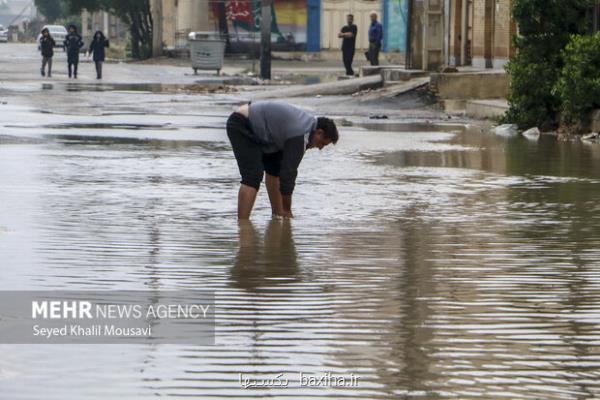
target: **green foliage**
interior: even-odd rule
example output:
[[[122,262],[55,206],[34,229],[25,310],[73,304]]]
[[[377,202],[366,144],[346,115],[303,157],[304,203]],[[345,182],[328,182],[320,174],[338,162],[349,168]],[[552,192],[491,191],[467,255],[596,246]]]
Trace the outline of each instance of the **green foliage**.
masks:
[[[152,36],[153,24],[150,4],[150,0],[64,0],[69,10],[74,12],[86,9],[89,11],[96,11],[101,10],[106,11],[120,18],[128,25],[131,36],[131,44],[132,54],[134,58],[145,59],[152,56]]]
[[[600,108],[600,33],[587,36],[573,35],[569,43],[563,52],[563,57],[565,65],[560,74],[560,78],[557,87],[562,103],[562,115],[564,122],[570,125],[575,124],[586,118],[588,112],[595,108]]]
[[[569,33],[584,33],[586,29],[586,15],[590,7],[595,4],[595,0],[513,0],[512,9],[513,17],[519,28],[519,34],[524,38],[555,38],[564,40],[568,40]]]
[[[514,39],[517,55],[507,64],[507,70],[511,76],[511,88],[508,99],[510,107],[505,120],[516,124],[523,128],[557,123],[561,102],[556,86],[564,63],[562,52],[569,41],[571,35],[585,33],[588,25],[587,12],[595,2],[594,0],[514,0],[512,9],[513,17],[519,28],[519,37]]]
[[[515,123],[522,128],[539,127],[545,124],[554,122],[560,103],[559,99],[554,90],[554,85],[558,77],[559,66],[560,60],[556,57],[536,58],[537,52],[532,49],[522,50],[508,63],[506,68],[511,77],[511,86],[508,98],[510,106],[505,118],[507,122]]]

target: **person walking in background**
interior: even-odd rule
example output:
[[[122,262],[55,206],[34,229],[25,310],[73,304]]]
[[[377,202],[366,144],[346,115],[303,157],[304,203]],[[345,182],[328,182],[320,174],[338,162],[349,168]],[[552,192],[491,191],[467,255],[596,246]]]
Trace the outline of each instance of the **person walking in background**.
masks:
[[[100,31],[97,31],[94,36],[89,48],[89,54],[93,54],[93,61],[94,59],[97,75],[97,79],[102,79],[102,69],[103,63],[105,59],[105,48],[109,48],[109,40],[105,38],[104,34]]]
[[[54,53],[55,41],[50,34],[49,30],[46,28],[41,31],[42,35],[40,39],[40,48],[42,56],[42,60],[41,75],[46,76],[45,68],[47,64],[48,72],[47,72],[49,79],[52,75],[52,60]]]
[[[343,39],[342,44],[343,61],[346,71],[346,75],[350,76],[354,76],[354,72],[352,66],[354,56],[355,52],[355,47],[357,31],[357,26],[353,24],[354,18],[353,14],[348,14],[347,19],[347,25],[343,27],[338,35],[338,37]]]
[[[69,78],[73,77],[77,79],[79,56],[80,50],[84,45],[82,38],[78,33],[76,25],[69,25],[69,32],[66,37],[64,42],[65,49],[67,53],[68,65],[68,74]]]
[[[370,62],[373,66],[379,65],[379,53],[381,48],[383,37],[383,29],[382,25],[378,21],[378,17],[377,13],[373,11],[370,15],[371,20],[371,24],[369,30],[369,47],[368,58]]]

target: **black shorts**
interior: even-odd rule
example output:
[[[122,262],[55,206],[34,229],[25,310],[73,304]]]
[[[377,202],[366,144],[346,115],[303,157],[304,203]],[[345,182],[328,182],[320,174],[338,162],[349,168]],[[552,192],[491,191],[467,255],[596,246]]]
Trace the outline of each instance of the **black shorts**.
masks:
[[[242,179],[241,183],[248,186],[253,187],[258,191],[263,178],[264,172],[272,176],[279,177],[283,152],[269,153],[264,153],[263,147],[255,138],[250,126],[249,121],[244,115],[236,112],[229,117],[226,127],[228,137],[229,137]]]

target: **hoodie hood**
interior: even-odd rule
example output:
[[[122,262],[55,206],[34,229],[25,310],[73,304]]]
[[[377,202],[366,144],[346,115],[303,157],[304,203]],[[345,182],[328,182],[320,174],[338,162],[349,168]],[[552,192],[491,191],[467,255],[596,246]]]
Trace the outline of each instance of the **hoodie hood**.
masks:
[[[44,28],[41,32],[41,34],[44,34],[46,32],[50,33],[48,29],[46,28]]]
[[[101,33],[103,32],[99,30],[97,31],[96,31],[93,37],[93,40],[96,40],[97,35],[99,34],[101,35],[101,39],[105,39],[105,37],[103,33]]]
[[[72,24],[68,26],[68,30],[69,32],[72,28],[74,31],[74,33],[78,33],[78,30],[76,25]]]

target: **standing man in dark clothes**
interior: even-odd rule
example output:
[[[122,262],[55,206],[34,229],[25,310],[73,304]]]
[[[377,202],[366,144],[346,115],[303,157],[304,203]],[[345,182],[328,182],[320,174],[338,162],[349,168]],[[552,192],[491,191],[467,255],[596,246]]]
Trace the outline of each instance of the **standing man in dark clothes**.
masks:
[[[298,167],[307,149],[316,148],[320,150],[331,143],[337,143],[339,137],[337,127],[331,119],[322,117],[318,118],[304,111],[285,103],[277,102],[258,102],[243,106],[230,116],[227,122],[227,131],[238,165],[242,179],[238,197],[238,220],[249,219],[263,176],[266,171],[266,184],[273,215],[292,219],[292,194],[294,190]]]
[[[94,36],[89,48],[89,53],[92,54],[93,52],[93,61],[94,59],[97,75],[97,79],[102,79],[102,65],[105,59],[105,48],[109,48],[109,42],[101,31],[97,31]]]
[[[370,13],[371,23],[369,30],[369,60],[371,65],[375,66],[379,65],[379,53],[382,45],[383,35],[383,29],[382,25],[378,21],[378,16],[376,12]]]
[[[355,52],[355,47],[357,31],[357,26],[353,24],[354,18],[352,14],[348,14],[347,19],[348,24],[342,28],[341,32],[338,35],[338,37],[343,39],[342,44],[343,61],[346,71],[346,75],[350,76],[354,76],[354,72],[352,68],[352,65]]]
[[[69,25],[69,32],[66,37],[64,41],[64,45],[67,53],[68,65],[68,75],[70,79],[73,75],[76,80],[77,78],[80,48],[81,49],[84,45],[82,38],[78,33],[76,25]]]
[[[40,48],[42,56],[42,60],[41,75],[46,76],[45,68],[47,64],[48,68],[48,77],[50,78],[52,75],[52,58],[54,54],[54,50],[53,50],[56,45],[55,41],[50,34],[49,30],[46,28],[41,31],[42,35],[40,39]]]

